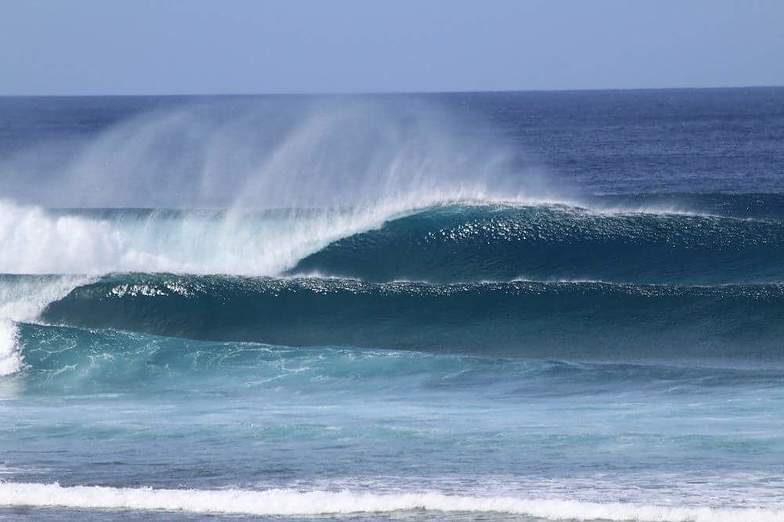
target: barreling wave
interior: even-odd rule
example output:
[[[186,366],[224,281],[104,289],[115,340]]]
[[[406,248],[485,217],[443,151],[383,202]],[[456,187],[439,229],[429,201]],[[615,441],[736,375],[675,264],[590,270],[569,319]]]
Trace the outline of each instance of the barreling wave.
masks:
[[[126,488],[92,486],[63,486],[56,484],[19,483],[0,483],[0,507],[60,507],[80,509],[131,510],[270,516],[287,516],[416,513],[431,511],[435,513],[517,515],[555,520],[587,520],[657,522],[772,522],[782,520],[784,511],[773,509],[727,508],[651,505],[611,502],[603,503],[574,500],[455,495],[438,492],[417,492],[381,493],[354,491],[301,491],[290,489],[274,489],[257,491],[232,489],[216,490]]]
[[[784,274],[784,226],[779,219],[741,219],[734,217],[664,212],[599,211],[564,205],[514,207],[485,205],[435,208],[388,222],[382,227],[338,240],[300,261],[290,274],[312,273],[357,278],[369,281],[424,280],[435,282],[510,280],[521,277],[537,280],[592,279],[645,283],[721,284],[725,283],[783,281]]]
[[[41,315],[46,322],[94,328],[108,328],[195,339],[245,341],[301,346],[352,346],[552,357],[573,356],[612,359],[694,357],[779,358],[783,355],[780,340],[784,334],[784,286],[778,284],[717,286],[713,287],[615,284],[596,282],[531,282],[439,284],[406,282],[374,283],[341,279],[285,279],[212,276],[117,274],[76,288],[66,296],[49,304]]]
[[[51,210],[0,201],[0,270],[0,274],[102,274],[115,271],[250,274],[255,275],[273,275],[292,266],[301,258],[342,237],[378,226],[390,217],[407,210],[409,203],[351,211],[338,209],[320,212],[300,209],[261,212],[222,210],[81,209],[73,210]]]
[[[0,252],[0,273],[47,274],[130,272],[161,272],[266,276],[314,274],[358,278],[369,281],[420,280],[435,282],[582,279],[637,283],[719,284],[776,282],[784,280],[784,225],[778,212],[755,218],[738,218],[740,207],[748,205],[750,196],[726,195],[703,206],[726,207],[726,214],[702,214],[658,207],[619,207],[622,201],[597,200],[591,207],[528,201],[464,204],[418,196],[381,206],[362,209],[252,211],[244,210],[51,210],[0,203],[0,238],[5,247]],[[757,196],[768,201],[771,208],[779,204],[774,196]]]

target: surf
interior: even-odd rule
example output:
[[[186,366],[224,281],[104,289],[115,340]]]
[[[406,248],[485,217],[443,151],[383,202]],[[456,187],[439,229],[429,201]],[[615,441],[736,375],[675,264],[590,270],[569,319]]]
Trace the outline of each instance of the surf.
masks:
[[[435,203],[398,201],[372,208],[246,210],[97,209],[51,210],[0,202],[0,237],[5,248],[0,251],[0,273],[39,274],[103,274],[113,272],[160,272],[265,276],[316,274],[359,278],[371,281],[414,280],[440,282],[529,279],[594,279],[620,282],[716,284],[746,282],[773,282],[781,280],[784,261],[784,227],[780,218],[740,219],[736,217],[649,208],[634,211],[548,202],[439,200]],[[726,194],[722,200],[731,205],[737,197]]]
[[[776,282],[784,280],[784,226],[780,219],[740,219],[736,217],[649,208],[637,210],[582,207],[564,204],[518,205],[486,203],[477,205],[447,205],[427,209],[385,222],[382,226],[337,240],[302,259],[288,273],[293,275],[314,274],[378,281],[405,280],[439,282],[502,281],[526,278],[541,281],[574,279],[657,284],[723,284],[747,282]],[[734,196],[724,196],[723,200],[731,205]]]
[[[230,489],[216,490],[124,488],[93,486],[62,486],[58,484],[0,483],[0,507],[62,507],[78,509],[131,510],[269,516],[347,515],[436,512],[434,513],[517,515],[555,520],[563,519],[656,522],[771,522],[782,519],[784,511],[773,509],[696,507],[590,502],[575,500],[525,498],[506,496],[478,496],[445,494],[437,491],[409,493],[378,493],[358,491],[299,491],[291,489],[274,489],[259,491]]]
[[[784,308],[784,288],[781,284],[702,286],[615,284],[600,282],[531,282],[438,284],[413,282],[372,283],[349,279],[241,277],[116,274],[78,287],[46,307],[40,316],[47,322],[94,328],[109,328],[196,339],[246,341],[303,346],[340,345],[436,351],[461,351],[548,357],[584,357],[625,359],[660,357],[719,357],[776,359],[782,355],[779,342]]]

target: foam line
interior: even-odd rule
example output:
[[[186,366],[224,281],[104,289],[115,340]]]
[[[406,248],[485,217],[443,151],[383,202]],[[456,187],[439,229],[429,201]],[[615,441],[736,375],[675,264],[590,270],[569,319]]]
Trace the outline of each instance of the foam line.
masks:
[[[489,497],[448,495],[438,492],[378,494],[346,491],[334,492],[319,491],[303,492],[287,489],[274,489],[259,491],[229,489],[225,490],[190,490],[85,486],[64,487],[56,484],[18,483],[0,483],[0,507],[54,507],[82,509],[181,511],[185,512],[248,515],[338,515],[356,513],[386,513],[419,510],[443,512],[479,512],[524,515],[549,519],[604,520],[651,522],[767,522],[781,521],[784,516],[784,510],[738,508],[682,507],[613,503],[598,503],[567,500],[542,500],[507,497]]]

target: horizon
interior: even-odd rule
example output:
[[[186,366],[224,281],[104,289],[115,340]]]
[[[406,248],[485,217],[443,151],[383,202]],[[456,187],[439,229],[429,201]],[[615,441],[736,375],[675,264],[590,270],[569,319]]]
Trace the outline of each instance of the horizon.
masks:
[[[380,96],[393,96],[406,95],[415,96],[477,94],[515,94],[538,93],[547,94],[592,92],[596,93],[607,92],[700,91],[783,89],[784,84],[758,85],[701,86],[634,87],[622,88],[583,88],[561,89],[519,89],[473,90],[419,91],[366,91],[302,92],[234,92],[212,93],[207,92],[159,93],[106,93],[60,94],[47,93],[35,94],[0,94],[0,98],[54,98],[153,97],[259,97],[267,96],[274,97],[323,97]]]

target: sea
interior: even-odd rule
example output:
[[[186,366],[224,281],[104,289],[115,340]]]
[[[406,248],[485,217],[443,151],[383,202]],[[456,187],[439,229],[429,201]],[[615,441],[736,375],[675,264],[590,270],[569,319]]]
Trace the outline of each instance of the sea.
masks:
[[[784,520],[784,88],[593,91],[290,96],[0,97],[0,520],[83,521],[194,520],[435,520],[779,522]]]

